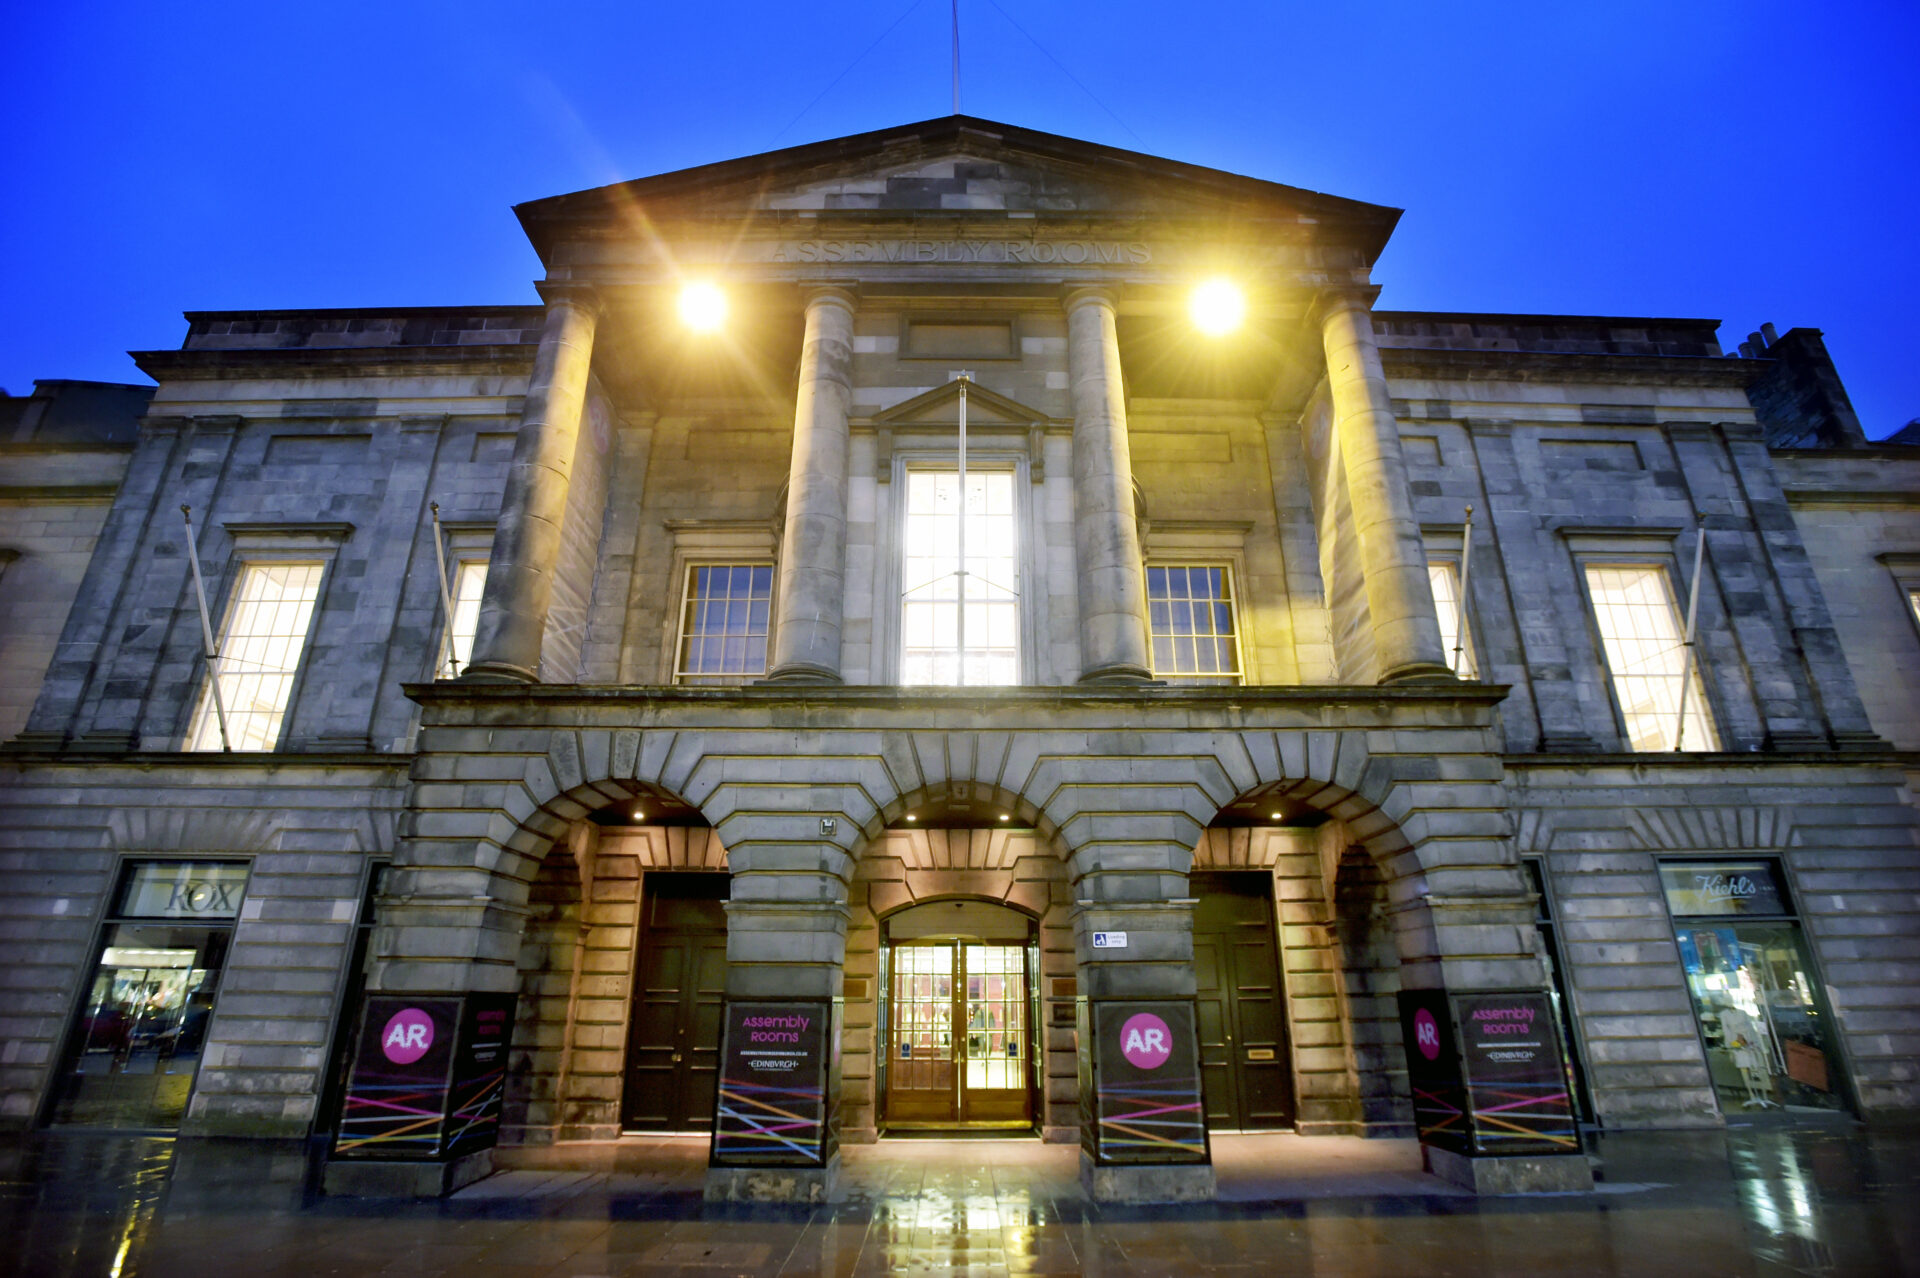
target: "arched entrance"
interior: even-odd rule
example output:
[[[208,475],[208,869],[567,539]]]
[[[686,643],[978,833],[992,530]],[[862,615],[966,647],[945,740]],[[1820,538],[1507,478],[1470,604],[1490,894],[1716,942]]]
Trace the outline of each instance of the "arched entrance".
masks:
[[[988,901],[936,900],[902,909],[882,920],[881,1061],[881,1121],[884,1129],[941,1128],[1033,1128],[1038,1111],[1039,1070],[1038,920],[1018,910]]]

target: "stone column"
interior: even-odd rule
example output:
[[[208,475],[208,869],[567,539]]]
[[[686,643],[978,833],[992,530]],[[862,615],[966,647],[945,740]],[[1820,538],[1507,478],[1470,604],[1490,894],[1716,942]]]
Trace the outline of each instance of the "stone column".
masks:
[[[1079,288],[1068,295],[1069,371],[1074,414],[1073,467],[1076,548],[1080,594],[1081,683],[1139,683],[1150,679],[1145,580],[1135,512],[1123,383],[1118,351],[1114,298],[1107,290]]]
[[[836,684],[841,683],[841,636],[845,591],[845,562],[852,340],[854,296],[843,288],[821,287],[807,296],[784,531],[781,548],[769,682]]]
[[[1368,298],[1356,290],[1323,293],[1319,307],[1335,425],[1358,540],[1381,683],[1451,677],[1438,626],[1421,536],[1412,501],[1384,372],[1374,340]]]
[[[575,452],[586,395],[599,305],[587,289],[548,289],[546,319],[528,386],[479,613],[472,660],[460,678],[474,682],[537,682],[546,621],[551,600]]]

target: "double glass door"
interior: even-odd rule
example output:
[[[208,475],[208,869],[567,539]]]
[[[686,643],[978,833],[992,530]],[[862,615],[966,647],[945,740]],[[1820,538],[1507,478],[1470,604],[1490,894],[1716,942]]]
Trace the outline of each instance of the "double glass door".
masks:
[[[892,950],[889,973],[887,1107],[888,1125],[943,1124],[1031,1125],[1033,1112],[1029,1030],[1030,991],[1026,947],[953,941],[901,944]]]

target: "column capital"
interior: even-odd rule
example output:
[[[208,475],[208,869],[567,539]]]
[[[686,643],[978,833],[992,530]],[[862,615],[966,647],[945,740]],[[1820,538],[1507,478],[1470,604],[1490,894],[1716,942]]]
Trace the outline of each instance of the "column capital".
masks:
[[[1063,289],[1063,307],[1070,314],[1086,305],[1100,303],[1110,310],[1116,309],[1120,292],[1118,285],[1073,285]]]
[[[809,284],[803,285],[801,291],[804,305],[809,308],[819,304],[837,304],[851,313],[858,310],[858,286],[854,282],[839,283]]]
[[[563,305],[576,307],[591,312],[597,319],[605,307],[605,295],[594,285],[576,282],[543,280],[536,282],[536,288],[544,303],[550,307]]]
[[[1380,286],[1344,283],[1325,286],[1316,292],[1308,309],[1308,321],[1319,325],[1332,315],[1349,310],[1370,310],[1380,291]]]

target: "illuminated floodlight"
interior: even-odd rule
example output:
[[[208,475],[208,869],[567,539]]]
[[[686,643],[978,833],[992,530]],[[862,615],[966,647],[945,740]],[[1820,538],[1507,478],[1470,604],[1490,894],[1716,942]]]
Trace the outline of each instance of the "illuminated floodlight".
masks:
[[[715,330],[724,322],[727,312],[727,301],[725,295],[716,285],[706,282],[693,282],[683,287],[679,301],[679,311],[682,321],[694,330],[703,332]]]
[[[1283,813],[1277,811],[1270,813],[1270,820],[1279,821],[1283,819]]]
[[[1190,302],[1190,315],[1196,327],[1209,336],[1222,336],[1237,329],[1245,319],[1246,305],[1244,296],[1238,287],[1225,279],[1212,279],[1201,284],[1194,290]]]

